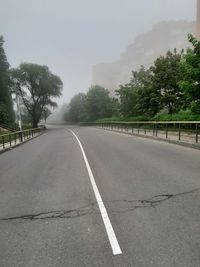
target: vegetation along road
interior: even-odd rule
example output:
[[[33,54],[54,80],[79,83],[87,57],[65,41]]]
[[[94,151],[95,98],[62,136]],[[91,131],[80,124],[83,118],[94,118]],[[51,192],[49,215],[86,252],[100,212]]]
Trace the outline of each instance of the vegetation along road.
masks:
[[[166,143],[121,134],[88,127],[53,127],[42,135],[19,147],[0,155],[0,249],[1,253],[0,266],[12,267],[17,266],[29,267],[36,266],[120,266],[163,266],[167,267],[200,266],[200,226],[200,151]]]

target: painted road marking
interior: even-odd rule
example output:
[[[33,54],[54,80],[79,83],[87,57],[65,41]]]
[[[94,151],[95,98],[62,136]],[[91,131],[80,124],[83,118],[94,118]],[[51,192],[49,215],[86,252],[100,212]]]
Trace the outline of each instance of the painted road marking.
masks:
[[[87,169],[90,179],[93,189],[95,195],[100,211],[105,227],[112,250],[114,255],[122,254],[122,252],[117,239],[110,220],[108,216],[108,214],[102,199],[97,186],[91,169],[85,153],[81,143],[79,139],[75,133],[72,130],[68,129],[74,136],[76,139],[81,149],[83,156]]]

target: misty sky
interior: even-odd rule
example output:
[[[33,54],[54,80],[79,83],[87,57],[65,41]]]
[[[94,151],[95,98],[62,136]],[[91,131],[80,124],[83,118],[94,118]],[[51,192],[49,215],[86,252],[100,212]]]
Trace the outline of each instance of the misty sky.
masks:
[[[98,63],[114,61],[118,59],[121,53],[125,50],[128,45],[132,43],[137,35],[151,29],[154,24],[164,20],[177,20],[182,19],[191,20],[195,20],[195,6],[196,0],[0,0],[0,35],[3,35],[6,42],[4,47],[10,64],[15,67],[22,62],[29,62],[48,65],[51,71],[60,76],[64,83],[63,97],[62,102],[68,102],[71,97],[76,93],[82,91],[86,91],[92,82],[92,66]]]

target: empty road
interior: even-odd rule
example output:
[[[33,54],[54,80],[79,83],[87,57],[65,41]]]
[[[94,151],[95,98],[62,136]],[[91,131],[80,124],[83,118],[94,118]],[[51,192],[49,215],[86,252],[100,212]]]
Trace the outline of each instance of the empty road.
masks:
[[[172,267],[200,267],[200,151],[167,143],[87,127],[52,127],[42,135],[10,151],[0,154],[0,267],[44,267],[49,266],[63,267],[68,266],[105,267]]]

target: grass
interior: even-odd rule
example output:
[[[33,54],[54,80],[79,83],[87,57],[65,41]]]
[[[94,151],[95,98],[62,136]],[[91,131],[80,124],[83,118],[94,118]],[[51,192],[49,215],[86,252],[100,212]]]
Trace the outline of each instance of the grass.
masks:
[[[6,131],[1,131],[0,129],[0,135],[4,135],[10,132]]]
[[[159,121],[165,122],[176,121],[200,121],[200,114],[193,114],[190,110],[186,110],[184,111],[180,111],[179,113],[170,115],[171,114],[160,114],[150,118],[150,117],[143,115],[145,116],[126,117],[117,117],[105,118],[95,121],[98,122],[102,123],[105,122],[117,121],[126,122],[136,122]]]

